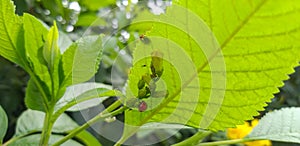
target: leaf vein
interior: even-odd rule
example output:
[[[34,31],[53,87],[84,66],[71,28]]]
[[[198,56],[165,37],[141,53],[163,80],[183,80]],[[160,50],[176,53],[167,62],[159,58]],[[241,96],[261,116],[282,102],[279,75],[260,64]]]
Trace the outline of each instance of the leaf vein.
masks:
[[[295,33],[299,31],[300,29],[299,25],[298,27],[294,28],[291,29],[286,31],[286,30],[282,32],[281,32],[266,34],[265,33],[260,35],[244,36],[236,36],[235,39],[244,39],[248,40],[246,39],[260,38],[265,39],[265,38],[277,36],[277,37],[289,35],[293,33]]]
[[[271,54],[275,52],[287,52],[293,49],[294,47],[295,46],[291,46],[287,47],[281,48],[275,50],[273,49],[274,50],[269,50],[257,52],[253,52],[251,53],[245,52],[248,54],[241,54],[242,52],[239,54],[223,54],[223,56],[216,56],[219,57],[227,57],[225,58],[229,57],[227,58],[238,57],[251,56],[256,55],[260,55]]]

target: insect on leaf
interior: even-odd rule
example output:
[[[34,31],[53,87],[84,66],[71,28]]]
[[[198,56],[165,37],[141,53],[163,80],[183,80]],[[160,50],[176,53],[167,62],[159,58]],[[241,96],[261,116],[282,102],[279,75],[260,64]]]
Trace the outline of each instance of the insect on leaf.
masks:
[[[140,126],[149,122],[177,123],[215,131],[241,124],[246,120],[252,119],[264,107],[283,84],[283,80],[289,79],[287,75],[294,72],[293,67],[297,66],[300,59],[300,44],[298,40],[300,36],[300,19],[300,13],[295,10],[300,9],[300,1],[269,1],[263,0],[251,1],[241,0],[237,1],[201,0],[178,0],[168,8],[165,15],[153,16],[149,13],[141,14],[136,19],[136,29],[151,25],[151,31],[147,30],[147,38],[151,39],[151,44],[138,43],[134,55],[133,65],[126,90],[127,97],[136,97],[138,92],[137,84],[141,76],[148,72],[139,68],[143,64],[151,65],[151,52],[158,48],[164,55],[163,73],[156,85],[158,85],[157,89],[169,91],[169,96],[161,100],[150,98],[145,102],[149,105],[147,110],[143,112],[133,110],[125,112],[125,121],[126,125],[122,139],[118,142],[122,143],[130,136],[136,132],[138,128],[129,126]],[[133,22],[132,29],[135,26]]]

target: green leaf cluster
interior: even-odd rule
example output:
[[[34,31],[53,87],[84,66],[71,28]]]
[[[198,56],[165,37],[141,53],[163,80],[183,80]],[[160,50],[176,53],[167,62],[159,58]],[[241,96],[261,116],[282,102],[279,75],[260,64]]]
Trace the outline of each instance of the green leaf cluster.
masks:
[[[34,17],[29,14],[25,14],[20,16],[14,14],[15,9],[11,1],[1,0],[0,3],[0,55],[23,68],[30,76],[26,90],[25,101],[26,106],[30,109],[44,112],[45,116],[38,116],[33,112],[25,117],[31,117],[32,120],[40,122],[35,125],[28,125],[23,128],[17,127],[16,139],[11,139],[8,143],[19,139],[23,142],[34,144],[47,145],[49,140],[51,144],[53,140],[63,136],[51,136],[52,126],[54,132],[63,132],[56,129],[62,130],[65,132],[77,127],[77,125],[62,125],[58,126],[55,122],[71,124],[73,122],[66,119],[61,121],[59,117],[67,110],[78,103],[95,98],[104,97],[112,95],[116,95],[116,92],[107,88],[111,88],[104,85],[92,85],[80,93],[73,96],[69,95],[64,96],[67,102],[59,102],[65,93],[67,87],[76,84],[78,88],[85,88],[85,84],[79,84],[92,78],[98,69],[102,54],[102,36],[90,36],[84,37],[75,42],[71,42],[63,33],[59,33],[55,21],[53,26],[47,29],[44,24]],[[26,125],[26,122],[31,121],[27,118],[24,119],[20,118],[20,125]],[[37,135],[32,135],[32,130],[36,132],[43,131],[39,134],[40,139],[36,139]],[[88,108],[96,104],[84,103]],[[78,135],[88,136],[85,132]],[[72,110],[77,112],[81,108],[77,108]],[[63,34],[60,39],[59,34]],[[77,97],[79,98],[77,102]]]
[[[74,43],[65,50],[65,48],[60,49],[58,44],[59,40],[59,33],[55,23],[49,30],[38,20],[29,14],[25,14],[21,17],[14,14],[14,8],[11,2],[4,0],[2,0],[0,5],[1,9],[1,18],[0,23],[1,27],[0,31],[1,35],[0,45],[1,43],[0,55],[13,62],[19,65],[32,76],[31,77],[27,85],[25,102],[28,108],[41,111],[46,111],[51,110],[59,99],[63,96],[67,86],[83,82],[89,80],[97,71],[102,51],[102,36],[91,36],[83,38]]]

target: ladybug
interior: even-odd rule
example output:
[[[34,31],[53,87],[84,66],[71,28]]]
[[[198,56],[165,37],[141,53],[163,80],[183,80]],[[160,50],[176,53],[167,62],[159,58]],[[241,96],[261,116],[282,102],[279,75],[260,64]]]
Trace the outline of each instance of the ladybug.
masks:
[[[147,108],[147,103],[145,101],[141,101],[139,104],[138,109],[140,112],[144,112]]]

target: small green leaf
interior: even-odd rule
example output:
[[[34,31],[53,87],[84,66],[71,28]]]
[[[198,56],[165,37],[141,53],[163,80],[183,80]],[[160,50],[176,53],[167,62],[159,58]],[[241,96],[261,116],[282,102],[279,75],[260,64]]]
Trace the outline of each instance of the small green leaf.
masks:
[[[53,70],[55,59],[59,56],[60,52],[59,48],[58,47],[58,35],[59,37],[58,29],[55,22],[54,23],[54,24],[50,29],[48,33],[46,38],[45,43],[43,50],[43,54],[44,58],[46,61],[48,65],[48,68]]]
[[[22,17],[15,15],[15,8],[12,1],[8,0],[1,0],[0,3],[0,51],[0,55],[9,60],[19,65],[24,68],[26,63],[24,59],[25,58],[22,58],[20,53],[24,52],[23,41],[23,40]]]
[[[285,108],[278,110],[268,113],[261,119],[256,127],[254,127],[253,131],[245,138],[247,139],[251,139],[255,140],[262,139],[266,139],[274,141],[288,142],[295,143],[300,143],[300,108]]]
[[[43,98],[34,81],[32,80],[34,79],[30,79],[27,84],[27,86],[25,96],[25,104],[27,107],[27,108],[40,111],[46,111],[47,103],[43,101]],[[46,85],[42,87],[44,87],[44,88],[48,88],[47,87]]]
[[[57,110],[61,108],[71,102],[77,101],[77,104],[66,110],[69,111],[77,111],[89,108],[95,106],[99,104],[104,100],[108,98],[108,96],[101,96],[101,99],[100,97],[101,93],[105,93],[100,91],[99,87],[104,89],[102,90],[109,91],[113,88],[111,86],[99,83],[87,82],[88,83],[84,83],[78,84],[68,87],[64,95],[56,104],[55,109]],[[91,99],[80,103],[78,103],[81,98],[87,98]],[[94,98],[89,98],[89,97],[93,97]]]
[[[63,91],[64,88],[61,89],[60,86],[60,76],[62,76],[60,71],[60,67],[61,55],[60,50],[58,46],[58,35],[59,37],[58,29],[55,22],[54,23],[54,24],[50,29],[47,35],[43,49],[43,56],[47,63],[48,69],[50,73],[52,85],[50,89],[51,93],[52,96],[49,98],[53,98],[55,99],[50,99],[50,101],[57,101],[60,97],[61,94],[57,92],[60,91],[58,90]]]
[[[6,133],[8,126],[8,119],[6,114],[2,107],[0,105],[0,146],[2,143],[2,141]]]
[[[9,145],[11,146],[38,146],[39,144],[40,139],[41,135],[42,134],[33,134],[35,135],[30,135],[23,138],[19,139],[14,142]],[[50,136],[49,145],[53,144],[57,141],[64,137],[65,136],[59,135],[54,135],[54,134]],[[67,141],[60,146],[81,146],[83,145],[79,143],[74,140],[69,140]]]
[[[62,56],[63,72],[64,76],[64,80],[61,85],[61,87],[65,87],[66,86],[83,82],[89,80],[97,72],[100,61],[100,60],[102,53],[102,37],[100,36],[88,36],[83,38],[82,38],[77,41],[70,46],[64,53]]]

